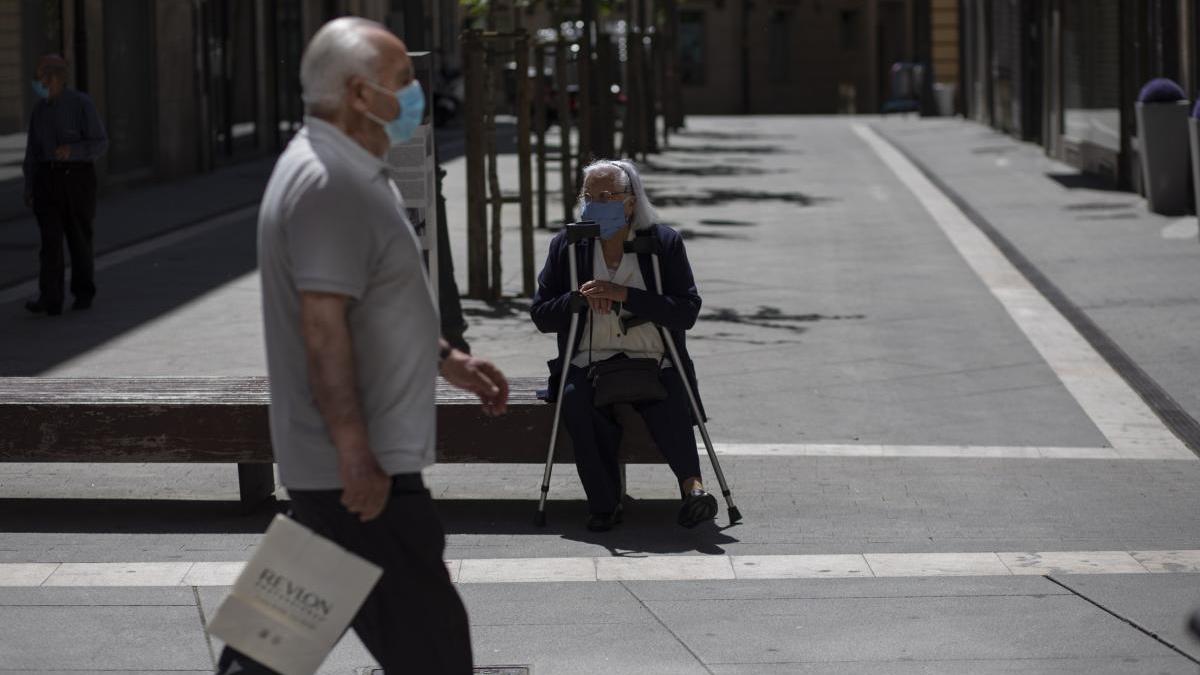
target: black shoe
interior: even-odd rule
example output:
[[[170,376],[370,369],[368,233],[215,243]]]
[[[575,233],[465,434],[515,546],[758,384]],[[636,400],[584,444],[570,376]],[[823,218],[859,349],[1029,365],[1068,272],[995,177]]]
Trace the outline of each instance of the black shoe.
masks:
[[[34,314],[46,314],[50,316],[56,316],[62,314],[62,309],[61,305],[54,306],[46,304],[39,300],[37,301],[27,301],[24,306],[26,310]]]
[[[72,305],[72,311],[86,310],[90,309],[92,305],[92,298],[76,298]]]
[[[705,521],[711,520],[717,515],[718,505],[714,496],[702,490],[697,489],[692,491],[684,497],[677,521],[680,526],[687,528],[692,528]]]
[[[596,532],[603,532],[611,530],[614,526],[622,522],[622,510],[619,505],[613,513],[605,513],[591,514],[587,522],[586,526],[589,531]]]

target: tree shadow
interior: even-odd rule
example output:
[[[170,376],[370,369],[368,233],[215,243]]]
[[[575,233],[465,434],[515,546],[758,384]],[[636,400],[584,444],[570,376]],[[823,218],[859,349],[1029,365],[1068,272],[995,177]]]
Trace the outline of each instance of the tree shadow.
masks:
[[[748,221],[735,220],[717,219],[702,219],[697,222],[702,225],[720,227],[742,227],[755,226],[759,223]]]
[[[1046,173],[1047,177],[1057,182],[1065,188],[1070,189],[1083,189],[1114,192],[1123,192],[1112,179],[1094,174],[1076,173]]]
[[[686,241],[706,239],[727,240],[746,240],[750,238],[744,235],[731,234],[719,232],[710,232],[693,230],[688,228],[678,228],[679,235]]]
[[[664,175],[674,175],[696,177],[727,177],[749,175],[759,175],[771,173],[767,170],[749,166],[738,166],[722,164],[718,164],[695,166],[674,166],[650,161],[644,164],[647,174]]]
[[[709,154],[777,154],[784,152],[783,148],[767,145],[707,145],[672,146],[666,151],[670,153]],[[800,151],[792,151],[788,154],[798,155]]]
[[[801,314],[785,314],[777,307],[761,306],[752,314],[745,314],[736,309],[728,308],[715,308],[712,312],[700,316],[698,320],[728,323],[783,330],[795,333],[804,333],[808,328],[797,324],[833,320],[859,320],[865,318],[864,314],[844,315],[826,315],[817,313]]]
[[[482,307],[475,303],[464,303],[462,311],[465,317],[471,317],[487,319],[506,319],[520,317],[528,317],[532,299],[524,298],[503,298],[498,301],[486,302]]]
[[[698,138],[714,140],[744,140],[750,138],[768,140],[789,140],[795,137],[781,134],[742,132],[696,131],[684,129],[676,132],[677,135],[690,138]]]
[[[751,201],[756,202],[777,201],[800,206],[809,206],[834,200],[830,198],[816,197],[798,192],[787,192],[781,193],[750,190],[718,189],[708,189],[687,194],[662,194],[652,190],[647,190],[654,205],[662,207],[693,206],[714,206],[739,201]]]
[[[704,523],[692,529],[685,529],[675,523],[680,502],[668,499],[656,500],[627,498],[624,503],[624,522],[608,532],[589,532],[585,526],[587,515],[586,502],[582,500],[555,500],[547,503],[547,524],[541,528],[533,523],[538,503],[533,500],[439,500],[435,502],[447,534],[535,535],[558,534],[564,539],[604,547],[614,556],[695,552],[716,555],[724,554],[723,546],[740,541],[726,533],[732,526],[719,525],[726,517],[724,510],[719,513],[717,521]]]

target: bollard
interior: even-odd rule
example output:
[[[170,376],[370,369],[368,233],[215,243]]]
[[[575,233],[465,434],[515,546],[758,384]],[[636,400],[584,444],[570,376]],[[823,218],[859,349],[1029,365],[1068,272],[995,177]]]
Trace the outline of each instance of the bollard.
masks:
[[[1187,212],[1188,205],[1189,144],[1182,142],[1187,134],[1188,103],[1180,86],[1167,78],[1156,78],[1145,85],[1140,92],[1136,104],[1136,113],[1140,160],[1149,208],[1153,212],[1166,215],[1177,215]]]

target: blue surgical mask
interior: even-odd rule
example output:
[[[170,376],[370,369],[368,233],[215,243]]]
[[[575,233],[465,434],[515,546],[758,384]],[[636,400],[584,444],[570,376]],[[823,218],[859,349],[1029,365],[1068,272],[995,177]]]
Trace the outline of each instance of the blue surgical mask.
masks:
[[[366,84],[378,90],[395,96],[400,106],[400,112],[398,116],[390,121],[386,121],[369,112],[365,113],[367,117],[384,127],[390,141],[393,145],[410,140],[423,118],[425,103],[425,96],[419,82],[414,79],[409,85],[394,92],[370,81]]]
[[[31,84],[34,91],[38,98],[43,99],[47,99],[49,96],[48,88],[39,80],[33,80]]]
[[[581,220],[594,221],[600,227],[602,240],[609,240],[627,225],[627,220],[623,200],[606,202],[592,201],[585,201],[581,214]]]

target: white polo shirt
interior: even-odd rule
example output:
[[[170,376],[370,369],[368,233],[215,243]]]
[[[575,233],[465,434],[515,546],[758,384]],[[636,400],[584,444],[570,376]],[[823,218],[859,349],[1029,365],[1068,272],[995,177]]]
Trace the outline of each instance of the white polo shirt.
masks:
[[[438,313],[424,267],[419,242],[407,219],[402,198],[387,174],[386,165],[333,125],[310,116],[276,163],[262,202],[259,217],[259,252],[266,351],[271,395],[270,418],[272,441],[282,484],[291,489],[340,489],[336,452],[311,390],[304,342],[300,327],[300,291],[339,293],[350,298],[348,314],[359,395],[373,452],[388,475],[418,472],[435,461],[435,396],[439,327]]]

